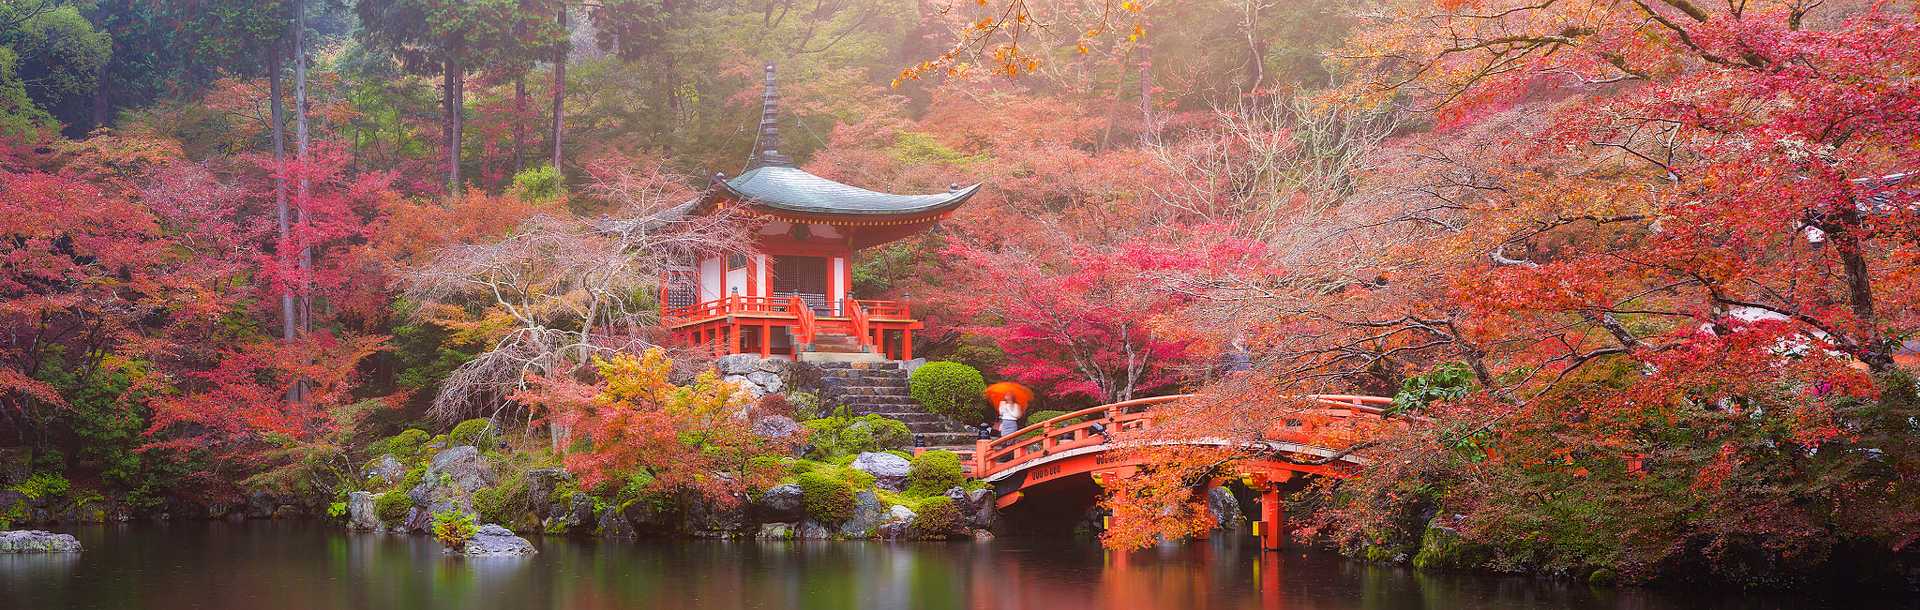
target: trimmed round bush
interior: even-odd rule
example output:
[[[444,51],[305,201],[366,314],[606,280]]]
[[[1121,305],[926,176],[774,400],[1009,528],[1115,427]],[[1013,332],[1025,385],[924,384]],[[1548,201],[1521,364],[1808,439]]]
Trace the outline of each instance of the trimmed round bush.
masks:
[[[854,491],[852,486],[846,482],[827,474],[819,472],[808,472],[798,476],[798,483],[802,491],[802,503],[806,514],[816,521],[826,524],[835,524],[843,522],[851,516],[854,506]]]
[[[942,496],[934,496],[920,503],[913,521],[909,526],[916,537],[925,538],[943,538],[952,533],[960,530],[963,522],[961,513],[949,497]]]
[[[976,368],[956,362],[933,362],[917,368],[909,377],[909,388],[911,396],[929,411],[969,423],[985,421],[991,416],[991,406],[985,404],[983,394],[986,386],[983,376]]]
[[[426,431],[416,428],[410,428],[395,435],[375,442],[369,448],[369,453],[377,458],[380,454],[392,454],[395,458],[403,463],[410,463],[418,458],[427,442],[431,439],[431,435]]]
[[[922,495],[935,495],[940,494],[951,488],[964,485],[966,480],[963,474],[959,456],[951,451],[939,450],[932,450],[913,457],[908,475],[908,493]]]
[[[412,506],[412,502],[406,493],[399,491],[391,491],[380,495],[375,498],[375,512],[382,522],[389,524],[396,524],[406,517],[408,511]]]

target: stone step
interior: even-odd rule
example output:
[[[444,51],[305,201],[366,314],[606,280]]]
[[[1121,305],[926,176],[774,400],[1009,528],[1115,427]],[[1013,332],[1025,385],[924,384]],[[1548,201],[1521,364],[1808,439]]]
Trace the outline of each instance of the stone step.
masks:
[[[854,370],[868,371],[899,370],[899,362],[882,359],[878,361],[826,361],[814,363],[817,367],[830,374],[837,371]]]
[[[938,446],[957,446],[963,444],[970,449],[976,437],[973,433],[947,432],[930,433],[916,434],[916,441],[919,446],[933,447]]]
[[[839,396],[911,396],[909,389],[893,386],[830,386],[828,388],[829,393]]]

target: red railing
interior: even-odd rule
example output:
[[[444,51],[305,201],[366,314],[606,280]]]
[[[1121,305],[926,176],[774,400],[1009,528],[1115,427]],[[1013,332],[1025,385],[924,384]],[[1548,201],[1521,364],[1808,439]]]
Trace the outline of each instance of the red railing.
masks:
[[[861,347],[871,347],[877,343],[873,335],[868,312],[866,304],[849,296],[844,301],[851,334]]]
[[[909,302],[905,301],[877,300],[864,300],[859,303],[867,309],[869,319],[906,320],[912,319]]]
[[[1078,410],[1030,425],[996,439],[977,441],[972,477],[982,478],[1055,453],[1111,442],[1114,434],[1141,431],[1149,425],[1148,407],[1194,396],[1184,394],[1138,399]],[[1356,414],[1378,416],[1393,402],[1391,398],[1355,395],[1309,395],[1309,399],[1319,407],[1301,413],[1337,418],[1350,417]]]
[[[794,341],[801,345],[807,345],[812,343],[817,332],[817,323],[815,314],[811,307],[807,306],[800,296],[790,296],[787,309],[796,313],[797,322],[792,332]]]
[[[798,310],[808,309],[802,304],[796,305],[797,299],[760,296],[732,295],[719,299],[702,302],[687,306],[665,309],[662,316],[670,321],[685,321],[741,314],[770,315],[776,317],[790,317]]]

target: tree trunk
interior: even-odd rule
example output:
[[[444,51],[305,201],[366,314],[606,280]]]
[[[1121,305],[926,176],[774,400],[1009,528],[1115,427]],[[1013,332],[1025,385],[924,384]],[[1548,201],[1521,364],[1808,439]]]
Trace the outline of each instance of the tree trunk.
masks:
[[[514,175],[518,174],[525,169],[525,125],[528,118],[528,98],[524,75],[515,76],[514,120],[512,137],[514,152]]]
[[[449,193],[457,195],[462,191],[461,162],[461,153],[463,130],[464,91],[462,53],[461,46],[457,40],[449,48],[449,54],[443,63],[444,141],[448,172]]]
[[[566,85],[566,68],[570,43],[561,45],[554,58],[552,97],[552,124],[551,128],[552,152],[551,165],[557,174],[564,176],[562,169],[564,118],[564,100]],[[568,20],[566,4],[563,0],[558,11],[558,24],[563,32],[568,31]]]
[[[296,159],[299,170],[296,195],[297,211],[296,224],[302,229],[300,263],[300,322],[299,329],[302,334],[311,331],[311,277],[313,266],[312,244],[306,243],[306,232],[309,222],[310,186],[309,149],[310,141],[307,96],[307,57],[304,34],[306,21],[304,10],[305,0],[298,0],[294,3],[295,17],[294,46],[294,88],[296,135]]]
[[[1140,47],[1139,82],[1140,86],[1139,99],[1142,124],[1141,129],[1141,142],[1143,146],[1151,146],[1156,139],[1156,133],[1152,108],[1152,92],[1150,47],[1142,43]]]
[[[283,272],[287,255],[286,246],[291,244],[285,157],[284,114],[281,83],[279,79],[281,70],[281,48],[276,42],[267,57],[270,104],[270,132],[274,161],[274,173],[273,177],[277,218],[277,235],[280,245],[275,252]],[[294,339],[297,321],[293,292],[285,286],[281,287],[282,340],[290,341]]]

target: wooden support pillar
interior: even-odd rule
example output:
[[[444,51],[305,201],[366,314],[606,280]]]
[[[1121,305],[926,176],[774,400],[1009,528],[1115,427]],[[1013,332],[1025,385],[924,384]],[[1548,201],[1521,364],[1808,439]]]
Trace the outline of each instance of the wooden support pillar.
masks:
[[[913,359],[911,341],[911,329],[903,329],[901,332],[901,360],[909,360]]]
[[[1285,532],[1281,497],[1277,487],[1268,486],[1262,493],[1260,500],[1261,517],[1260,522],[1260,543],[1263,551],[1280,551],[1284,540]]]
[[[743,330],[744,326],[736,323],[728,327],[728,332],[730,343],[730,351],[726,352],[730,355],[741,353],[742,349],[741,331]]]
[[[759,329],[760,349],[760,355],[764,358],[771,356],[771,323],[763,320],[760,325]]]

